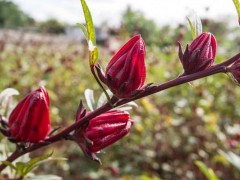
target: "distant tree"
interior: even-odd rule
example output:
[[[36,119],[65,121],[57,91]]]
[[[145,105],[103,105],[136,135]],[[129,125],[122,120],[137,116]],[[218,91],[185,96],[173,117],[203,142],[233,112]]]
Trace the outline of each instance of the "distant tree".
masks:
[[[133,10],[132,9],[131,7],[128,7],[124,13],[122,19],[121,24],[124,30],[125,30],[128,32],[132,32],[133,34],[138,33],[140,33],[145,40],[146,38],[146,44],[152,44],[155,40],[156,42],[156,34],[158,31],[158,30],[157,26],[153,20],[150,20],[146,18],[142,12]]]
[[[0,0],[0,26],[1,28],[5,27],[10,28],[23,27],[31,25],[34,23],[34,19],[28,15],[23,12],[17,5],[12,2],[5,0]]]
[[[46,21],[40,23],[40,28],[39,26],[40,31],[47,33],[53,34],[57,34],[64,33],[65,25],[57,20],[55,19],[50,19]]]
[[[169,25],[161,26],[163,27],[158,27],[156,23],[152,20],[151,19],[147,19],[141,11],[136,11],[134,10],[130,7],[128,7],[123,14],[121,22],[122,30],[125,32],[131,32],[130,36],[131,36],[138,33],[145,39],[145,43],[148,45],[155,45],[159,47],[163,47],[168,46],[173,44],[177,44],[175,42],[181,38],[178,31],[174,28]]]

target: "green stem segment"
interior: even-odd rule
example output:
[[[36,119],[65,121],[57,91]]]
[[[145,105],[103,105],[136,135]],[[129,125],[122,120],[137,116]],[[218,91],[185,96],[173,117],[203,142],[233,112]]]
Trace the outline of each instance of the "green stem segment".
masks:
[[[94,77],[98,84],[101,88],[106,96],[109,104],[112,106],[111,99],[109,95],[102,84],[97,75],[95,71],[95,66],[93,65],[90,66],[91,70],[91,71]]]

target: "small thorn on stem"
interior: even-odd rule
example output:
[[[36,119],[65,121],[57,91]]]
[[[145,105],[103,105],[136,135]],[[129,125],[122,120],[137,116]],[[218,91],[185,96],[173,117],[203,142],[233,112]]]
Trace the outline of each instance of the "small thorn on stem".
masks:
[[[62,127],[58,126],[60,127],[57,127],[51,130],[51,131],[48,136],[49,136],[53,135],[56,131],[60,129]]]

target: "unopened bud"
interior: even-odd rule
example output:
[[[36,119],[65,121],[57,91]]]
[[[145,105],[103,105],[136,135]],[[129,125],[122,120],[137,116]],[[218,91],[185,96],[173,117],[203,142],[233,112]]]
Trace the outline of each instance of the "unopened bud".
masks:
[[[94,160],[100,161],[99,160],[96,156],[95,153],[111,145],[121,139],[126,135],[127,135],[131,128],[133,124],[133,122],[130,118],[129,113],[125,111],[115,110],[111,110],[96,117],[90,120],[88,125],[86,129],[80,129],[75,132],[75,140],[80,146],[85,154],[85,155],[89,156]]]
[[[190,45],[187,45],[185,52],[183,53],[181,45],[179,43],[179,57],[184,69],[184,75],[195,73],[206,69],[210,67],[211,67],[215,60],[216,55],[216,51],[217,45],[216,40],[213,34],[205,32],[201,34],[198,37],[192,41]]]
[[[103,82],[109,87],[113,94],[120,98],[128,98],[132,96],[135,91],[141,88],[144,84],[146,76],[145,57],[145,44],[143,40],[139,34],[131,39],[115,54],[107,66],[105,75],[98,67],[98,74],[102,82]]]
[[[10,136],[18,141],[27,142],[38,142],[45,139],[48,134],[50,129],[49,106],[49,99],[48,94],[45,88],[42,87],[32,92],[28,95],[22,100],[21,100],[15,108],[10,115],[9,120]]]

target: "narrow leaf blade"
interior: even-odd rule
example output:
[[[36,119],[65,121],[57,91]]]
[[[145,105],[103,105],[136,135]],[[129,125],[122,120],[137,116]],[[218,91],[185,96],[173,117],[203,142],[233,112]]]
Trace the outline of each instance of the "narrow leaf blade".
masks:
[[[187,18],[191,31],[193,40],[196,36],[196,32],[194,27],[190,19],[189,18],[188,16]]]
[[[32,169],[36,167],[36,163],[37,164],[51,157],[53,153],[54,152],[47,154],[46,154],[42,156],[34,158],[27,162],[25,168],[24,166],[23,175],[24,175],[28,174]]]
[[[86,23],[87,34],[88,34],[87,38],[89,43],[90,59],[90,65],[94,65],[98,58],[98,50],[96,46],[96,39],[94,25],[92,19],[91,13],[85,1],[86,0],[81,0],[81,2],[83,10]]]
[[[190,17],[187,17],[188,22],[192,33],[192,38],[194,39],[199,35],[202,33],[202,25],[200,17],[199,17],[195,11],[193,11],[190,15]]]
[[[33,169],[44,163],[51,161],[66,161],[67,159],[68,158],[63,158],[59,157],[55,158],[50,157],[46,159],[45,159],[41,161],[40,161],[32,166],[28,169],[28,172],[32,171]]]
[[[97,48],[95,47],[93,51],[91,53],[91,65],[94,65],[98,58],[99,53]]]
[[[95,46],[96,44],[95,31],[93,23],[91,14],[89,9],[85,1],[86,0],[81,0],[81,2],[83,10],[86,23],[88,35],[88,40],[91,40],[92,41]]]
[[[208,168],[203,162],[199,161],[195,161],[195,163],[201,171],[206,177],[208,180],[219,180],[219,179],[211,168]]]
[[[233,0],[233,2],[236,8],[238,16],[238,21],[240,26],[240,1],[238,0]]]
[[[83,24],[79,23],[77,23],[77,27],[78,25],[81,29],[86,39],[87,41],[88,39],[88,33],[86,28]]]
[[[24,177],[25,175],[24,173],[24,169],[26,165],[26,163],[22,162],[17,162],[16,165],[17,171],[16,169],[16,174],[18,174],[20,176]]]
[[[2,163],[8,166],[13,170],[17,170],[17,169],[11,162],[7,161],[1,161]]]

